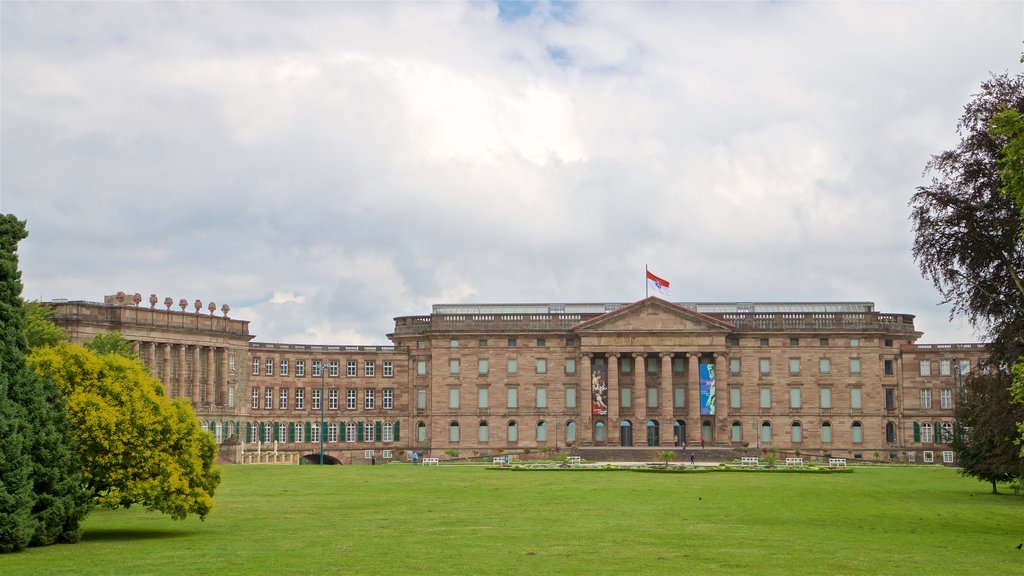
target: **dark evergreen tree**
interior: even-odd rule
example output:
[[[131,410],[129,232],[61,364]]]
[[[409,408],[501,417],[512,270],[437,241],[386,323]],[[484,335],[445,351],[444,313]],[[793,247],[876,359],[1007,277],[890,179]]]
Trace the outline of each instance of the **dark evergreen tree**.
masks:
[[[957,428],[952,444],[958,455],[960,470],[963,475],[991,483],[993,493],[997,493],[997,483],[1010,481],[1024,476],[1024,459],[1014,442],[1016,435],[1016,422],[1024,421],[1024,405],[1011,403],[1011,377],[1002,370],[993,370],[988,374],[980,374],[969,378],[956,408]]]
[[[21,296],[22,287],[16,254],[18,242],[28,236],[24,223],[11,215],[1,215],[0,220],[0,257],[3,275],[0,279],[0,334],[2,345],[0,352],[0,370],[5,380],[3,390],[5,399],[22,418],[12,421],[16,427],[8,436],[14,442],[20,440],[25,454],[32,496],[30,509],[31,527],[30,545],[46,545],[59,542],[75,542],[81,538],[80,521],[88,512],[91,498],[85,488],[77,455],[72,451],[70,428],[65,412],[63,396],[55,382],[40,377],[28,367],[25,358],[27,345],[23,332],[25,325],[25,308]],[[12,541],[11,551],[20,548],[19,541]]]

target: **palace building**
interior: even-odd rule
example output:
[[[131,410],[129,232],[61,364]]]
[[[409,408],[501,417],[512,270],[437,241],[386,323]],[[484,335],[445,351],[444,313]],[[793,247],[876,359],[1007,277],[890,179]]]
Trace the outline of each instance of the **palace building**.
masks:
[[[570,449],[608,458],[654,450],[704,449],[742,451],[770,449],[805,455],[955,464],[951,446],[955,406],[964,378],[985,358],[982,344],[918,345],[912,315],[877,312],[871,302],[773,303],[673,303],[652,296],[630,304],[438,304],[428,315],[397,317],[389,346],[312,345],[252,342],[248,322],[227,318],[228,307],[193,305],[164,298],[162,310],[154,294],[145,308],[140,295],[117,294],[100,303],[53,301],[54,320],[77,343],[109,330],[121,332],[171,396],[190,400],[201,422],[222,444],[222,457],[235,462],[294,461],[320,452],[347,464],[396,459],[407,455],[476,457]]]

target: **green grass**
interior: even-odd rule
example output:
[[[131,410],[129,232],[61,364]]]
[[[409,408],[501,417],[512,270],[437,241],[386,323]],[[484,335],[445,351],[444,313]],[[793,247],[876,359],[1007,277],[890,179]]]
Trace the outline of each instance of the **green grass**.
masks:
[[[625,471],[579,472],[518,472],[465,467],[381,466],[223,466],[223,483],[216,496],[217,508],[206,521],[177,521],[139,509],[94,511],[86,521],[84,542],[0,556],[0,574],[160,574],[217,576],[227,574],[768,574],[1010,574],[1024,566],[1024,552],[1014,547],[1024,540],[1024,497],[989,495],[987,486],[940,467],[863,468],[849,474],[778,474],[768,473],[644,474]]]

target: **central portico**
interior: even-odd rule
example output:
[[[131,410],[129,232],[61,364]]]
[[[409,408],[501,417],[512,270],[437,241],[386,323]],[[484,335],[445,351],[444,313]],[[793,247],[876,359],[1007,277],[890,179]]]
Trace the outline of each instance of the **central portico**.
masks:
[[[731,324],[654,297],[650,297],[578,324],[572,331],[579,337],[581,357],[580,388],[590,391],[590,409],[582,416],[594,445],[623,446],[678,446],[698,442],[702,434],[707,444],[714,444],[718,435],[726,433],[727,402],[716,402],[716,390],[727,390],[727,339],[735,329]]]

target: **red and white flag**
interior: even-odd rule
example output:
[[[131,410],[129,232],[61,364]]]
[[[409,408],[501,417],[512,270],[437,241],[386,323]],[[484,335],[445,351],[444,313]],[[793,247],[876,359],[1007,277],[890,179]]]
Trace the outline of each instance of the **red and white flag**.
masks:
[[[671,296],[671,293],[669,289],[670,282],[655,275],[648,270],[646,273],[648,289],[653,289],[660,294],[667,296]]]

